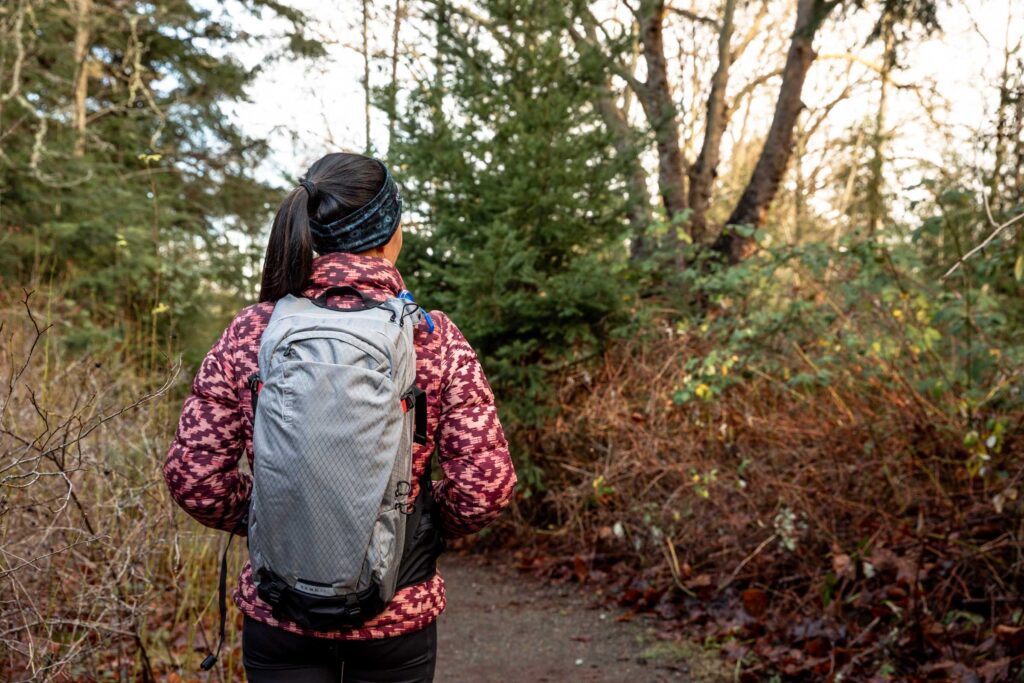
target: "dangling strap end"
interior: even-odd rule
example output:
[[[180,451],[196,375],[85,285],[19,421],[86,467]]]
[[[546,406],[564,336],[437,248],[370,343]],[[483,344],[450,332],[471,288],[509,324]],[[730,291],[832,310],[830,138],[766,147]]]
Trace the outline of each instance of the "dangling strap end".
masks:
[[[227,608],[226,604],[227,586],[228,556],[232,539],[247,525],[248,515],[247,511],[239,519],[230,533],[222,555],[218,589],[219,615],[219,636],[217,648],[206,657],[200,665],[201,670],[209,671],[216,663],[225,641]]]

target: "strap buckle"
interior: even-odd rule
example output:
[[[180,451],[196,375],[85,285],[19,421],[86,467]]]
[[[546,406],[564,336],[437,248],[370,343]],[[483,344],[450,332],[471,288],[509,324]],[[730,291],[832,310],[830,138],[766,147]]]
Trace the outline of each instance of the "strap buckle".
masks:
[[[275,608],[280,602],[287,585],[283,580],[262,568],[259,573],[259,582],[257,587],[257,591],[261,599]]]
[[[353,619],[357,620],[360,618],[362,611],[355,593],[351,593],[345,596],[345,608],[348,615]]]

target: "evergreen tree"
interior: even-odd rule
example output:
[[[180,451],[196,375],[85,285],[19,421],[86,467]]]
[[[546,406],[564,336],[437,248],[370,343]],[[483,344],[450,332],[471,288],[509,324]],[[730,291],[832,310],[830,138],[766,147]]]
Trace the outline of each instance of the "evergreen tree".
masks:
[[[411,93],[391,156],[402,172],[410,233],[402,267],[410,285],[426,305],[448,311],[480,353],[493,383],[506,403],[511,421],[539,418],[548,399],[544,381],[547,370],[595,352],[629,297],[618,274],[625,266],[627,226],[621,160],[615,158],[610,139],[592,105],[596,83],[585,66],[571,60],[562,41],[564,17],[559,7],[536,0],[489,0],[479,4],[479,14],[467,21],[442,2],[434,3],[438,40],[435,80]]]
[[[251,175],[268,151],[263,141],[245,136],[229,119],[223,105],[245,98],[245,87],[257,73],[231,54],[233,49],[255,43],[271,48],[270,37],[250,37],[229,21],[228,14],[250,13],[283,18],[289,32],[275,37],[281,54],[317,55],[322,48],[303,37],[304,16],[271,0],[247,0],[210,10],[188,0],[155,3],[121,0],[56,2],[19,0],[0,5],[0,279],[5,286],[51,287],[67,299],[59,318],[75,330],[64,338],[86,345],[104,344],[152,358],[175,351],[184,342],[193,357],[205,350],[226,315],[251,296],[251,270],[258,265],[258,245],[252,241],[265,227],[271,200],[270,189]]]

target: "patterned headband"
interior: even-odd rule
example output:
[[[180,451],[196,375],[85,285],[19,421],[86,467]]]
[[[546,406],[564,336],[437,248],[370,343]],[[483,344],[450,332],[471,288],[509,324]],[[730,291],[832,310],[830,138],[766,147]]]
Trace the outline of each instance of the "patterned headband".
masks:
[[[385,172],[385,181],[377,194],[371,201],[345,217],[329,223],[321,224],[311,218],[309,222],[316,251],[321,254],[336,252],[358,253],[381,246],[387,243],[397,228],[401,219],[402,203],[399,189],[386,165],[378,161]]]

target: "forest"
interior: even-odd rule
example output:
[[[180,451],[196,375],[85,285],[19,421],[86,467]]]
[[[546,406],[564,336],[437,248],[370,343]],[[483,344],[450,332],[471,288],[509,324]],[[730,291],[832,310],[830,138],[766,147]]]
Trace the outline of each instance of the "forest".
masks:
[[[0,9],[0,678],[13,681],[241,680],[240,619],[229,618],[227,651],[209,675],[196,668],[217,635],[216,568],[227,535],[200,527],[175,507],[160,470],[197,366],[238,310],[255,301],[270,219],[310,161],[341,148],[386,160],[403,190],[405,245],[397,266],[420,304],[449,314],[475,349],[494,391],[519,478],[512,505],[496,524],[448,549],[450,554],[500,556],[526,578],[600,595],[624,620],[649,619],[667,642],[689,642],[715,658],[728,681],[1012,681],[1024,678],[1024,7],[1014,0],[404,0],[332,3],[292,0],[2,0]],[[299,80],[310,97],[292,106],[322,113],[324,133],[313,137],[293,118],[255,126],[249,118],[287,100]],[[232,572],[246,560],[244,544],[235,544]]]

